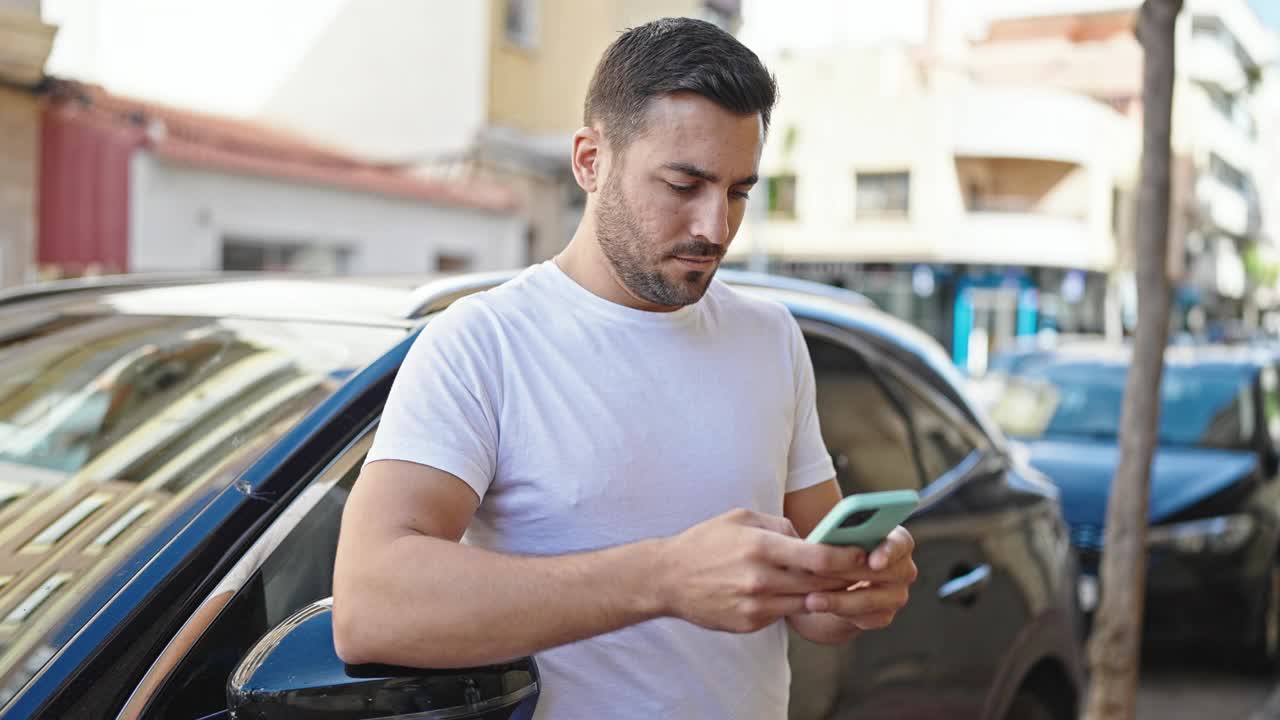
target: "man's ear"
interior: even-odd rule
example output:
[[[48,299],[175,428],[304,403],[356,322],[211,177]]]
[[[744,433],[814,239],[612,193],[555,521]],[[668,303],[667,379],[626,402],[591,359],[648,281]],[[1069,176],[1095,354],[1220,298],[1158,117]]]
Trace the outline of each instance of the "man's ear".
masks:
[[[574,175],[580,187],[587,193],[593,193],[597,191],[601,180],[600,152],[602,139],[600,133],[593,127],[582,127],[574,134],[573,139],[571,162]]]

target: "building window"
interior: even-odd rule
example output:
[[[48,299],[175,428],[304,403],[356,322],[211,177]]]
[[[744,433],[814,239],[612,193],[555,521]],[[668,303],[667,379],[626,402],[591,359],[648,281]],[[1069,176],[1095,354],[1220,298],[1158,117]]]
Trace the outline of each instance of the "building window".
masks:
[[[352,251],[345,247],[294,242],[275,242],[236,237],[223,238],[221,266],[224,271],[247,271],[294,272],[338,275],[350,272]]]
[[[1192,21],[1192,32],[1193,36],[1203,37],[1219,43],[1227,50],[1233,54],[1243,70],[1247,70],[1257,65],[1233,33],[1227,27],[1219,17],[1206,15],[1195,15]]]
[[[900,172],[858,172],[855,177],[856,213],[858,218],[906,217],[909,209],[909,193],[910,175],[908,171]]]
[[[435,267],[438,272],[464,272],[469,271],[472,267],[473,259],[470,255],[445,252],[436,253],[435,262]]]
[[[1242,193],[1248,193],[1248,179],[1243,173],[1214,153],[1210,153],[1209,160],[1209,172],[1222,183]]]
[[[774,219],[794,219],[796,215],[796,175],[779,175],[766,178],[765,182],[766,188],[767,216]]]
[[[1122,234],[1121,232],[1123,212],[1123,204],[1125,196],[1121,189],[1113,186],[1111,193],[1111,229],[1114,237],[1118,239]]]
[[[527,50],[536,48],[538,31],[537,22],[537,0],[505,0],[504,25],[504,34],[506,41],[510,44]]]

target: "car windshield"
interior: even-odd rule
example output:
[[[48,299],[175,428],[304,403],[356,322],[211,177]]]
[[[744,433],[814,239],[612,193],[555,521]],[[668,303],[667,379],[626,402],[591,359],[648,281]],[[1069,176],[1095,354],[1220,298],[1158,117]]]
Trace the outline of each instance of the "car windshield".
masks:
[[[1046,437],[1081,437],[1114,442],[1119,429],[1127,366],[1115,364],[1072,362],[1053,362],[1031,366],[1010,381],[992,411],[996,421],[1010,435],[1026,439]],[[1159,437],[1160,445],[1232,449],[1249,449],[1254,430],[1255,411],[1251,399],[1251,373],[1248,367],[1225,365],[1178,365],[1166,366],[1161,388],[1161,411]]]
[[[146,316],[105,312],[95,304],[93,310],[44,312],[18,307],[0,316],[0,552],[0,705],[4,704],[175,532],[300,418],[336,390],[346,376],[363,367],[406,335],[400,328],[207,317]]]

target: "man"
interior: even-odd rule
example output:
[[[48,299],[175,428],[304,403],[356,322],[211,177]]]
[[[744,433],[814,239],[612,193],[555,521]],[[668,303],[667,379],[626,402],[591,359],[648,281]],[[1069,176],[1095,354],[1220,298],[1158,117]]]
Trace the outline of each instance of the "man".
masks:
[[[743,217],[776,94],[775,81],[752,52],[708,22],[666,19],[627,31],[606,51],[589,86],[583,127],[573,136],[572,169],[588,197],[584,219],[564,252],[498,288],[460,301],[425,327],[397,377],[370,455],[345,509],[334,587],[335,643],[344,660],[433,667],[470,667],[535,654],[544,680],[538,719],[785,718],[789,685],[785,622],[811,641],[839,644],[892,621],[916,575],[910,535],[900,527],[869,557],[860,550],[805,544],[801,539],[841,497],[816,416],[813,371],[801,333],[785,307],[738,294],[712,277]]]

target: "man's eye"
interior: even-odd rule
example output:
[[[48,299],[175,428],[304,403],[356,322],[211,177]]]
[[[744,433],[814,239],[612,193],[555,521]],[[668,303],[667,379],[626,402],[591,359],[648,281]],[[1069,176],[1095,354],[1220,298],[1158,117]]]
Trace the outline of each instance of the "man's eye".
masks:
[[[667,183],[670,188],[675,192],[681,194],[690,194],[695,190],[696,186],[694,185],[686,185]]]
[[[730,191],[730,197],[741,200],[745,200],[749,199],[749,193],[746,191]]]

